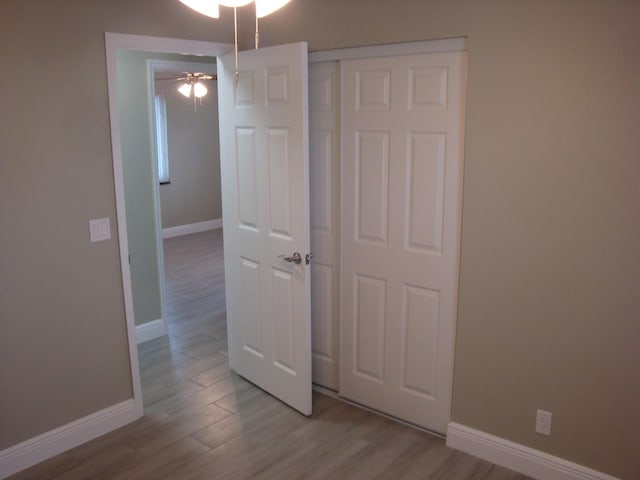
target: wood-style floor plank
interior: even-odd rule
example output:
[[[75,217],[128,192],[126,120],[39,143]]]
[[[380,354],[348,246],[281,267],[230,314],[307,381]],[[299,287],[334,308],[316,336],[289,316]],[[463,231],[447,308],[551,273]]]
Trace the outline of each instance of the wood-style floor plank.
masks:
[[[526,477],[449,448],[438,438],[316,392],[313,396],[314,415],[306,418],[229,370],[227,356],[222,233],[218,230],[164,240],[168,322],[168,336],[139,345],[140,370],[146,414],[142,419],[13,476],[10,480],[79,480],[84,479],[151,480],[237,480],[250,479],[323,480],[327,479],[460,480],[526,480]]]

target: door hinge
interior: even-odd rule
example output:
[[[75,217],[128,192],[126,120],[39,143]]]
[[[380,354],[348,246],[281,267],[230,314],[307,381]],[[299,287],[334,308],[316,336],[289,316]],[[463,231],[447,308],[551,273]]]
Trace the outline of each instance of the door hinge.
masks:
[[[313,254],[311,253],[309,253],[305,255],[305,261],[306,265],[309,265],[311,262],[312,257],[313,259]]]

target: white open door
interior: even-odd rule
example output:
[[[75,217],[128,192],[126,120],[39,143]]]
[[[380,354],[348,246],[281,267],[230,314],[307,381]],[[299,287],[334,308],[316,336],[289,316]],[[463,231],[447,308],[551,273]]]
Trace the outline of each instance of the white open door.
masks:
[[[239,53],[239,81],[234,81],[235,59],[233,54],[218,58],[218,74],[221,164],[229,363],[234,371],[306,415],[311,415],[310,268],[305,258],[309,251],[308,79],[307,43],[296,43]]]

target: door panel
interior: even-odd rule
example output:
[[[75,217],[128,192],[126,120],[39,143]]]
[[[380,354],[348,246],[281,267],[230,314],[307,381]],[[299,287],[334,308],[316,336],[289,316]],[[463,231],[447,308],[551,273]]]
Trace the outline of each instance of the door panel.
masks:
[[[356,221],[356,241],[382,245],[387,245],[387,231],[389,172],[389,132],[376,132],[356,131],[354,183],[356,199],[355,209]]]
[[[354,314],[355,328],[352,347],[355,366],[354,371],[356,375],[377,382],[384,382],[384,345],[386,317],[386,280],[355,274],[355,296],[354,303],[357,310]],[[343,383],[347,383],[349,379],[345,378]]]
[[[443,133],[410,133],[408,137],[409,146],[407,172],[405,190],[408,196],[408,212],[406,248],[420,252],[440,253],[442,241],[443,197],[443,189],[445,160],[444,156],[446,137]]]
[[[403,353],[401,361],[401,388],[415,394],[433,397],[436,375],[435,368],[437,364],[437,346],[439,299],[439,292],[425,288],[403,285],[403,296],[401,324],[401,349]]]
[[[341,350],[340,395],[437,432],[445,432],[450,408],[459,257],[462,178],[465,53],[455,52],[342,61],[342,143],[341,306]]]
[[[229,364],[236,372],[305,414],[311,414],[310,269],[308,265],[288,262],[283,259],[298,251],[303,256],[310,251],[309,204],[307,44],[301,43],[243,52],[239,55],[240,70],[237,87],[234,80],[235,60],[233,54],[218,58],[221,164],[223,196],[223,217],[229,349]]]
[[[337,391],[339,380],[339,284],[340,182],[339,171],[340,126],[339,67],[338,62],[322,62],[309,65],[310,132],[311,244],[314,257],[311,267],[312,281],[311,301],[312,309],[312,338],[313,382]]]

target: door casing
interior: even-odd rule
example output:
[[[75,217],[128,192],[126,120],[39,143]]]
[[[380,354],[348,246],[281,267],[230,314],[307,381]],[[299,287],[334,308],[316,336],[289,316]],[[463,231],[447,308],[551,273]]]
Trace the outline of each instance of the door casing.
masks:
[[[119,249],[128,342],[133,395],[137,419],[143,415],[143,402],[139,368],[133,301],[126,218],[124,178],[120,122],[119,118],[116,55],[118,50],[134,50],[150,52],[200,55],[216,57],[232,50],[233,46],[229,44],[178,39],[114,33],[106,32],[105,40],[112,153],[113,162]],[[159,186],[155,183],[154,206],[153,215],[157,217],[159,213]],[[156,229],[156,242],[162,242],[159,229]]]

